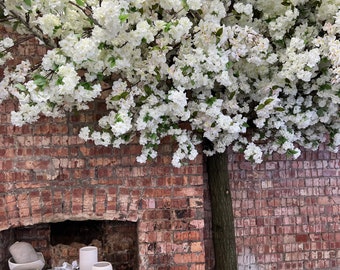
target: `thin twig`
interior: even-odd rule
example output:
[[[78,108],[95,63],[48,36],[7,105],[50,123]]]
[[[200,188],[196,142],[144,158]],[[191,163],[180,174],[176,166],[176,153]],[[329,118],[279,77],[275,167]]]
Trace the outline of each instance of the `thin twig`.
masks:
[[[32,27],[28,21],[27,22],[27,18],[22,18],[22,16],[12,10],[9,10],[10,14],[18,21],[24,25],[28,31],[34,35],[36,37],[43,41],[48,47],[55,48],[57,47],[57,44],[52,40],[45,37],[42,32],[38,27]],[[6,9],[6,7],[3,1],[1,2],[0,3],[0,8]]]
[[[82,11],[94,24],[101,27],[101,26],[96,19],[94,19],[92,15],[92,11],[88,8],[83,8],[79,5],[78,4],[73,2],[74,1],[69,1],[70,4],[76,7]]]

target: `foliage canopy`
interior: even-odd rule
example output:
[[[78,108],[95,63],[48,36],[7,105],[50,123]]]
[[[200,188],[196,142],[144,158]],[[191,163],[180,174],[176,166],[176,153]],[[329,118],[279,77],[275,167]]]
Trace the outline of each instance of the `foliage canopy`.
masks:
[[[19,126],[37,121],[41,115],[60,117],[71,110],[86,110],[90,102],[97,98],[105,98],[108,114],[100,119],[97,127],[83,127],[79,136],[86,140],[92,140],[99,145],[118,147],[130,142],[136,134],[143,149],[137,161],[142,162],[157,156],[157,147],[164,136],[172,136],[178,143],[178,148],[173,156],[173,166],[179,166],[187,159],[194,159],[197,155],[196,145],[206,137],[214,147],[204,152],[208,155],[224,151],[230,144],[235,151],[242,151],[246,158],[255,162],[261,162],[264,154],[270,154],[275,151],[297,157],[300,153],[299,146],[315,149],[325,141],[331,150],[337,151],[340,141],[339,105],[340,101],[340,0],[284,0],[280,3],[273,0],[224,1],[178,0],[0,0],[2,24],[8,24],[14,31],[37,39],[49,49],[38,66],[34,66],[27,60],[12,68],[5,68],[4,76],[0,84],[0,103],[13,96],[19,103],[18,109],[11,114],[12,123]],[[6,36],[0,43],[0,64],[5,65],[12,56],[10,50],[19,43]]]

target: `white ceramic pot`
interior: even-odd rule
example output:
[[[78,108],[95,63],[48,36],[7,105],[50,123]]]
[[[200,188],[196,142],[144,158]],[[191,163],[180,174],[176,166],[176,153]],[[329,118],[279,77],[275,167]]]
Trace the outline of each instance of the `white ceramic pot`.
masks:
[[[22,264],[33,262],[39,260],[38,256],[36,252],[31,244],[26,242],[16,242],[10,246],[9,250],[13,258],[15,263]]]
[[[42,253],[37,253],[38,260],[32,262],[24,263],[17,263],[15,262],[13,257],[11,257],[8,261],[9,269],[12,270],[33,270],[31,269],[38,270],[42,270],[45,264],[45,261]]]
[[[93,265],[91,270],[111,270],[113,269],[111,263],[104,261],[100,261],[102,262],[98,262]]]
[[[97,247],[93,246],[88,246],[80,248],[79,253],[79,264],[80,270],[91,270],[93,265],[97,262],[98,262],[98,251]]]

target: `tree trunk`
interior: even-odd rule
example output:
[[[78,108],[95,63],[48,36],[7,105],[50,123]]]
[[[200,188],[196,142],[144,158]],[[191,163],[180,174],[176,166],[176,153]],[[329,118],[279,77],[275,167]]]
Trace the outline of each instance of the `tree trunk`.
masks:
[[[207,158],[208,179],[210,192],[212,217],[212,229],[214,246],[215,260],[215,270],[237,270],[237,262],[236,247],[234,223],[231,194],[229,187],[229,183],[227,151],[220,154],[219,153]]]

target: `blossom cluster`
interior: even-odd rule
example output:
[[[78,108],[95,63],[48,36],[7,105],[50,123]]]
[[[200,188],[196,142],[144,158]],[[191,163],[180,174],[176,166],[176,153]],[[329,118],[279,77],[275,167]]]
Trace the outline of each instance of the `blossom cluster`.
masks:
[[[171,136],[179,145],[173,156],[173,165],[179,167],[186,159],[193,160],[198,154],[196,146],[206,139],[210,141],[212,148],[204,150],[207,155],[223,152],[230,146],[236,151],[244,152],[245,158],[259,164],[265,156],[274,152],[285,153],[295,158],[299,156],[301,147],[313,149],[326,142],[331,150],[337,151],[340,141],[340,120],[339,116],[340,90],[340,5],[339,1],[305,0],[285,0],[281,2],[264,0],[223,1],[219,0],[165,0],[161,1],[147,0],[4,0],[2,6],[5,14],[18,31],[35,35],[49,49],[43,57],[39,67],[32,67],[27,60],[12,69],[6,68],[1,83],[0,102],[11,96],[18,98],[19,108],[12,115],[12,123],[19,126],[37,121],[41,115],[60,117],[67,111],[88,109],[88,103],[105,95],[108,114],[98,120],[98,127],[83,127],[78,135],[85,140],[93,140],[95,144],[116,147],[129,143],[136,135],[143,147],[138,162],[144,162],[157,156],[157,147],[165,136]],[[5,37],[0,43],[0,64],[5,64],[11,56],[8,49],[14,45],[11,39]],[[104,87],[110,94],[103,95]]]

